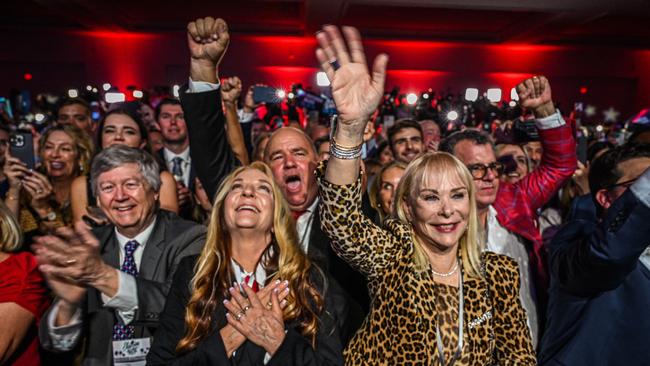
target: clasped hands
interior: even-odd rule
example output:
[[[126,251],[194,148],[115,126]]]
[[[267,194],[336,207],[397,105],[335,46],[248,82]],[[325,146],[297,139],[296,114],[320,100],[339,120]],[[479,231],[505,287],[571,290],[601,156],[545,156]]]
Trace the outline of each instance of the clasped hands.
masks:
[[[288,282],[276,280],[268,285],[257,293],[245,284],[240,285],[243,293],[239,290],[240,286],[236,283],[229,290],[231,300],[224,300],[224,305],[227,310],[226,317],[228,324],[244,337],[264,349],[273,356],[286,337],[283,316],[283,310],[287,305],[286,297],[289,293]]]

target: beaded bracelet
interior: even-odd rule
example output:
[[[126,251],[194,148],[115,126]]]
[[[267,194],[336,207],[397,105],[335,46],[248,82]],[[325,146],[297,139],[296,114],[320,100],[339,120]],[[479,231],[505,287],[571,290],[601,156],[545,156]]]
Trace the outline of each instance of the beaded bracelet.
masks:
[[[330,140],[330,155],[336,158],[346,160],[351,160],[359,158],[361,156],[363,143],[360,144],[354,147],[344,147],[337,144],[333,137]]]

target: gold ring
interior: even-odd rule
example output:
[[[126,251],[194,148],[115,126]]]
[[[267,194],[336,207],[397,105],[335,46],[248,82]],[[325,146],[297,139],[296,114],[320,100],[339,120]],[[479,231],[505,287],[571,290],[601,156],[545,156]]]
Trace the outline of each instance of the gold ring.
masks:
[[[273,306],[273,304],[270,300],[266,305],[266,308],[269,310],[271,310]]]
[[[244,315],[244,313],[243,312],[239,312],[239,313],[235,315],[236,320],[239,321]]]
[[[242,309],[243,313],[245,313],[252,307],[249,305],[247,305]]]

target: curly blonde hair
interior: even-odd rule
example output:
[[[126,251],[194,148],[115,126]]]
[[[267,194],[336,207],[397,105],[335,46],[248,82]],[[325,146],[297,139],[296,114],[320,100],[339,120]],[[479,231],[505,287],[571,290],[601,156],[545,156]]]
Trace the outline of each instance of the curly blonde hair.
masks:
[[[263,162],[253,162],[251,165],[237,169],[224,179],[216,195],[209,223],[206,241],[196,265],[196,271],[191,283],[192,294],[187,307],[185,317],[185,334],[176,347],[177,353],[187,352],[197,347],[198,343],[210,333],[213,321],[213,314],[222,299],[227,296],[227,291],[233,281],[231,263],[231,243],[224,219],[224,202],[236,178],[245,170],[253,169],[263,172],[268,178],[272,185],[274,204],[273,220],[272,257],[265,265],[268,273],[275,273],[267,279],[267,284],[278,279],[288,280],[290,292],[286,299],[288,304],[283,311],[284,321],[297,321],[302,334],[310,339],[314,348],[319,325],[318,320],[323,308],[323,298],[310,279],[311,262],[299,247],[295,225],[289,208],[278,186],[274,181],[271,169]]]
[[[23,240],[20,226],[10,210],[6,206],[3,200],[0,200],[0,252],[9,253],[20,249]]]

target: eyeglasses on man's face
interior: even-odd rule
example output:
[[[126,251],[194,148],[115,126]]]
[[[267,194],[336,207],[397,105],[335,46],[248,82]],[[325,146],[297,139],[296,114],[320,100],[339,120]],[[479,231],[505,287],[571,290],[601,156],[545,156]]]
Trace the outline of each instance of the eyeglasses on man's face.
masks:
[[[492,170],[496,176],[503,174],[504,170],[504,164],[500,162],[494,162],[489,164],[472,164],[467,166],[467,167],[471,174],[474,179],[483,179],[487,175],[488,169]]]

